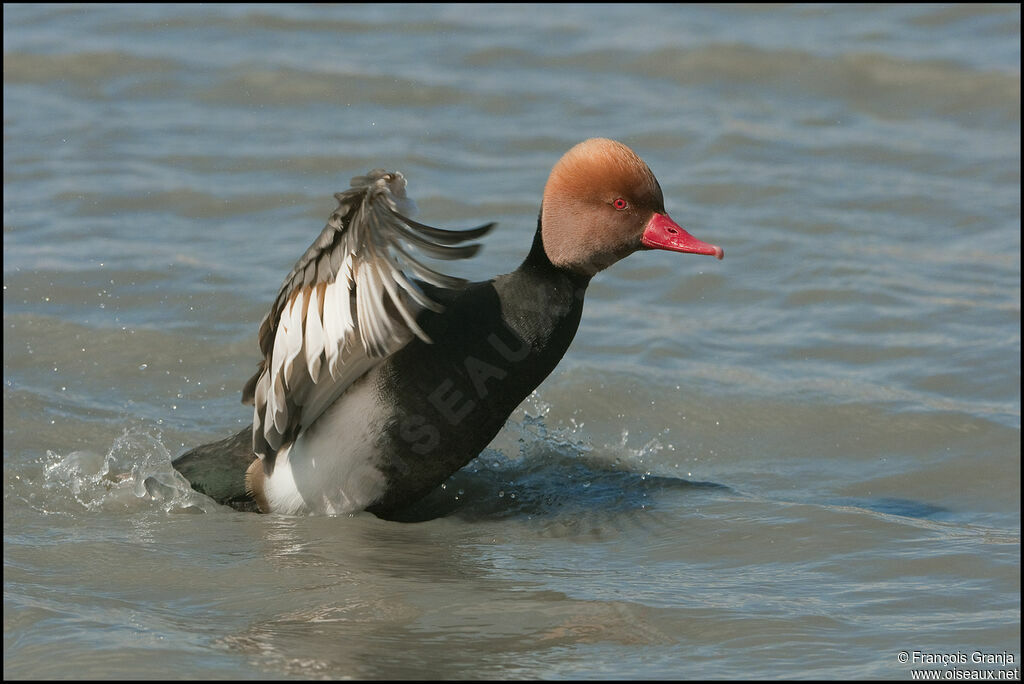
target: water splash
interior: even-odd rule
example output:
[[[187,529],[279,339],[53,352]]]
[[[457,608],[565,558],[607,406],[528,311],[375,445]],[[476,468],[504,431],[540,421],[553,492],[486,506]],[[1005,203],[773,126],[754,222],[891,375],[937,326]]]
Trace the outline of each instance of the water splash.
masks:
[[[581,423],[574,420],[549,426],[547,419],[549,407],[535,391],[523,406],[521,418],[512,420],[506,425],[500,448],[489,448],[424,499],[408,509],[398,518],[410,521],[425,520],[455,514],[465,518],[543,517],[603,512],[642,511],[655,505],[660,495],[671,490],[726,489],[720,485],[686,480],[677,476],[677,466],[665,461],[665,454],[675,450],[655,437],[640,446],[629,446],[629,430],[623,430],[618,441],[596,445]]]
[[[35,502],[34,507],[47,513],[66,512],[80,507],[88,511],[133,511],[160,510],[167,512],[207,512],[221,508],[216,503],[191,489],[187,481],[171,467],[171,455],[163,444],[159,431],[152,432],[140,427],[130,427],[117,437],[108,451],[103,455],[86,450],[77,450],[63,456],[48,450],[44,469],[42,488],[48,495],[41,501]]]

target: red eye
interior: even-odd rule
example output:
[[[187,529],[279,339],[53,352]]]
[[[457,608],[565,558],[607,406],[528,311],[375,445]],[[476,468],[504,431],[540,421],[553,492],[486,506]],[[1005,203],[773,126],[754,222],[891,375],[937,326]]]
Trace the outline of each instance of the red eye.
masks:
[[[628,206],[628,202],[624,199],[620,197],[615,199],[612,204],[615,209],[620,211],[626,209]]]

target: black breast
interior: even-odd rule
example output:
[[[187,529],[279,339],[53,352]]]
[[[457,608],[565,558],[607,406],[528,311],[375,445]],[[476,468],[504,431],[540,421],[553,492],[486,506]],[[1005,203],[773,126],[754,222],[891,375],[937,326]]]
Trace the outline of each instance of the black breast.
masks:
[[[479,454],[496,435],[514,409],[546,378],[563,356],[578,329],[588,279],[552,266],[544,253],[539,231],[532,251],[517,271],[486,282],[474,283],[458,291],[435,294],[446,307],[443,313],[426,312],[419,322],[433,341],[431,345],[416,339],[384,363],[378,388],[380,401],[394,408],[393,419],[384,431],[380,448],[383,460],[380,465],[390,483],[386,495],[367,510],[385,517],[422,497]]]

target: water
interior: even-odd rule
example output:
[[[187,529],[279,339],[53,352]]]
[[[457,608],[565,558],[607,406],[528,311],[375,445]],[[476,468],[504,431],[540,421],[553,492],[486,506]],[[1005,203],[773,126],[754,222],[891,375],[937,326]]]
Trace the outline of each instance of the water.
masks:
[[[1007,653],[1020,667],[1020,7],[362,6],[4,6],[4,671],[11,678],[229,678],[545,678],[910,677],[897,653]],[[479,279],[513,269],[528,249],[546,173],[570,145],[597,134],[629,143],[658,174],[671,215],[697,236],[725,247],[725,261],[664,253],[636,254],[598,277],[590,289],[580,333],[559,368],[518,411],[486,452],[423,502],[419,523],[384,522],[373,517],[291,518],[236,513],[187,490],[169,466],[171,457],[249,423],[238,393],[256,363],[255,329],[290,267],[320,229],[349,178],[379,165],[403,171],[425,222],[458,228],[499,220],[481,255],[457,270]]]

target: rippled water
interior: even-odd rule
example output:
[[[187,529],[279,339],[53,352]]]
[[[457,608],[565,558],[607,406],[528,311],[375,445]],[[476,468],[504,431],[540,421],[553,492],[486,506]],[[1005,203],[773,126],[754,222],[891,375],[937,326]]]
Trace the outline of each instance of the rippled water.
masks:
[[[209,677],[544,678],[910,677],[897,653],[1004,653],[1020,660],[1020,11],[1018,6],[747,7],[591,6],[4,6],[4,671],[10,677]],[[631,144],[659,176],[670,213],[696,236],[725,247],[725,261],[663,253],[638,253],[594,279],[578,337],[559,368],[520,409],[486,452],[417,507],[417,523],[384,522],[373,517],[293,518],[236,513],[189,491],[168,463],[186,448],[226,435],[250,421],[238,393],[256,363],[255,329],[289,268],[319,231],[349,177],[381,165],[403,171],[425,222],[459,228],[499,220],[481,256],[459,269],[474,279],[512,270],[528,249],[546,173],[571,144],[599,134]]]

